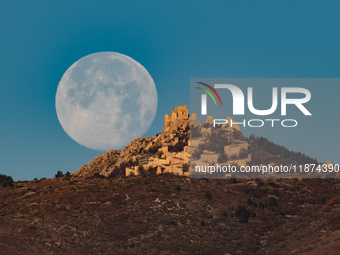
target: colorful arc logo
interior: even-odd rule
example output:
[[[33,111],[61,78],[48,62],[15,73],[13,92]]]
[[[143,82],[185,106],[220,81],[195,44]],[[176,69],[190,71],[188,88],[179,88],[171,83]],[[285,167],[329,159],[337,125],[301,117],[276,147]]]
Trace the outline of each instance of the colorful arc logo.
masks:
[[[222,102],[220,97],[219,95],[214,88],[207,84],[200,82],[196,82],[203,85],[207,87],[212,91],[213,91],[218,98],[221,105],[222,107]],[[210,96],[213,100],[216,106],[217,106],[216,100],[215,99],[213,95],[207,90],[203,88],[197,87],[197,88],[202,90],[206,92],[206,93],[210,95]]]
[[[206,115],[207,109],[206,98],[206,94],[202,94],[202,107],[201,111],[202,115]],[[214,88],[207,84],[200,82],[196,82],[198,83],[205,86],[215,93],[215,94],[218,98],[221,105],[222,107],[222,102],[220,97],[219,95]],[[215,99],[211,92],[206,89],[198,87],[197,88],[202,90],[206,92],[213,100],[215,104],[216,107],[217,105],[216,101]]]

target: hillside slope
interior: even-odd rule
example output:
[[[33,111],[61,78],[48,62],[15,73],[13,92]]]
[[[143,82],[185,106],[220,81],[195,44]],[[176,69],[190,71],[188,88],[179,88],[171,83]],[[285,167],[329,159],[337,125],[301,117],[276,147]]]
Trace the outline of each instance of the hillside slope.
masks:
[[[242,179],[195,179],[167,174],[160,175],[129,177],[110,179],[102,178],[85,178],[70,177],[15,183],[13,187],[0,188],[0,254],[229,254],[291,254],[330,254],[337,254],[340,246],[340,206],[337,202],[339,194],[339,180],[307,180],[269,179],[258,180]]]

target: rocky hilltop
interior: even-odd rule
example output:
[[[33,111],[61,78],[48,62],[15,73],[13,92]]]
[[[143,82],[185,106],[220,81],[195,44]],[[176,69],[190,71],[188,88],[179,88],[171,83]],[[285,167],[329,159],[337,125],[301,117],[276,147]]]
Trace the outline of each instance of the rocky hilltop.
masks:
[[[242,134],[238,125],[223,124],[212,130],[212,116],[208,116],[205,122],[197,122],[197,112],[189,115],[187,105],[175,106],[171,114],[165,114],[164,124],[162,133],[156,136],[140,138],[134,140],[122,150],[110,150],[105,154],[100,155],[87,164],[80,167],[78,171],[72,173],[73,176],[82,177],[89,177],[98,174],[108,177],[137,175],[147,173],[171,173],[188,176],[190,175],[190,129],[191,131],[191,145],[193,158],[194,162],[203,165],[213,164],[217,162],[220,163],[239,165],[245,165],[251,161],[251,154],[248,153],[249,145],[247,138]],[[234,122],[229,116],[227,119],[228,123]]]
[[[126,175],[137,175],[145,171],[154,171],[158,173],[171,173],[189,175],[188,169],[190,156],[190,124],[187,106],[183,106],[175,107],[171,115],[166,114],[164,123],[163,132],[157,136],[140,138],[134,140],[122,150],[110,150],[105,154],[100,155],[87,164],[80,167],[78,171],[72,173],[73,176],[82,177],[89,177],[98,174],[105,176]]]
[[[165,114],[164,121],[163,132],[153,137],[146,137],[135,139],[121,150],[110,150],[106,153],[98,156],[86,165],[81,166],[78,171],[72,173],[73,176],[82,177],[90,177],[97,174],[107,177],[126,176],[150,174],[171,173],[178,175],[190,176],[190,168],[193,172],[196,166],[201,166],[201,167],[214,165],[225,166],[233,165],[238,167],[242,166],[267,164],[274,165],[306,164],[315,163],[312,159],[303,155],[300,158],[298,153],[291,152],[284,148],[269,142],[263,142],[264,138],[255,138],[247,139],[240,130],[239,125],[235,124],[231,117],[226,117],[226,124],[221,124],[213,127],[213,117],[208,115],[204,122],[198,122],[196,111],[189,116],[187,105],[175,106],[171,114]],[[222,173],[222,177],[231,177]],[[274,153],[278,150],[281,154]]]
[[[239,125],[233,124],[234,122],[229,115],[226,119],[226,124],[220,124],[213,128],[213,117],[208,115],[205,122],[199,122],[197,119],[197,113],[193,113],[190,120],[191,134],[191,152],[193,156],[192,161],[194,163],[202,166],[207,165],[213,165],[217,163],[228,164],[242,166],[247,165],[251,160],[251,155],[249,152],[249,143],[247,138],[241,133]]]

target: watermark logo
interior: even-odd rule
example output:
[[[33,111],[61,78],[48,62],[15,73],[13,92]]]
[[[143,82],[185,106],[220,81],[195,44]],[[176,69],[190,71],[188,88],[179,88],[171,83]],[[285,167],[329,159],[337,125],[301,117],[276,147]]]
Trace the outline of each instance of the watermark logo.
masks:
[[[206,115],[207,113],[207,96],[206,94],[202,94],[201,97],[202,106],[201,107],[201,113],[202,115]],[[220,97],[216,90],[214,88],[207,84],[200,82],[196,82],[198,83],[205,86],[215,93],[215,94],[219,100],[219,101],[222,107],[222,102]],[[215,104],[216,107],[217,105],[216,101],[213,95],[206,89],[199,87],[197,87],[197,88],[202,90],[206,92],[206,93],[210,95],[210,96],[213,100]]]
[[[304,104],[310,101],[311,97],[310,91],[304,88],[298,87],[281,87],[281,97],[278,96],[278,87],[272,87],[272,94],[270,99],[272,103],[269,109],[260,110],[255,108],[253,102],[253,87],[247,87],[247,105],[250,112],[255,115],[260,116],[267,116],[273,114],[277,110],[280,98],[281,116],[287,116],[287,105],[294,105],[306,116],[313,116],[307,109]],[[208,88],[216,95],[222,107],[222,101],[219,95],[215,89],[226,89],[231,92],[233,101],[233,110],[232,108],[233,115],[245,115],[245,97],[243,91],[237,86],[230,84],[214,84],[214,88],[206,83],[196,82]],[[279,120],[281,119],[267,119],[263,120],[259,119],[252,119],[247,122],[249,127],[262,127],[266,121],[270,121],[273,128],[275,121],[280,121],[283,127],[293,127],[297,126],[297,121],[293,119]],[[201,94],[201,115],[207,115],[207,94],[213,99],[216,107],[217,103],[211,92],[206,89],[200,87],[196,87],[207,93],[205,94]],[[228,120],[222,119],[214,119],[213,123],[215,128],[215,124],[226,124]],[[298,94],[303,97],[297,98],[289,98],[289,94],[293,94],[291,93]],[[236,124],[243,124],[244,128],[246,125],[246,119],[245,121]],[[294,125],[287,125],[286,122],[294,122]],[[254,125],[257,121],[258,125]]]
[[[286,115],[286,109],[288,104],[292,104],[296,106],[303,114],[311,116],[312,114],[302,105],[307,102],[311,99],[311,95],[310,91],[304,88],[290,87],[282,87],[281,90],[281,115]],[[241,89],[234,85],[228,84],[215,84],[215,88],[227,89],[231,92],[233,99],[233,115],[244,115],[244,104],[245,98],[243,93]],[[275,112],[277,108],[278,104],[278,88],[273,86],[272,91],[272,105],[270,109],[264,110],[260,110],[256,109],[253,105],[253,88],[248,86],[247,91],[247,99],[248,107],[249,111],[255,115],[264,116],[269,115]],[[207,105],[206,94],[201,94],[201,111],[202,115],[207,115]],[[305,98],[291,99],[287,98],[287,93],[299,93],[304,94]],[[199,82],[198,83],[206,86],[212,90],[217,96],[222,106],[222,102],[219,95],[214,88],[209,85]],[[207,90],[202,88],[196,87],[208,93],[211,97],[216,105],[216,101],[212,94]]]

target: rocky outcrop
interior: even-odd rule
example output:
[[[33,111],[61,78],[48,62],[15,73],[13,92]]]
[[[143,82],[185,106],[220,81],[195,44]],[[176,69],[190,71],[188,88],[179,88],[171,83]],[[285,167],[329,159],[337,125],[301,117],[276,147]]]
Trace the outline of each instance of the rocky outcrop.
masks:
[[[106,176],[109,176],[114,169],[125,165],[129,165],[134,164],[133,160],[138,154],[143,154],[146,149],[152,142],[157,137],[148,137],[144,138],[139,138],[132,141],[129,145],[124,147],[123,150],[110,150],[105,154],[100,155],[94,159],[86,165],[81,166],[78,171],[72,173],[73,176],[84,177],[88,177],[92,176],[97,173],[98,174]]]
[[[71,174],[80,177],[85,177],[92,176],[96,173],[98,173],[107,172],[110,167],[116,163],[119,158],[121,152],[118,150],[110,150],[105,154],[99,155],[86,165],[81,166],[78,171],[77,171]]]
[[[155,155],[149,156],[148,163],[141,165],[145,171],[151,168],[155,169],[156,173],[171,173],[190,176],[188,171],[190,158],[190,124],[187,107],[185,104],[184,106],[174,107],[174,111],[172,111],[172,115],[166,114],[165,117],[165,122],[163,132],[153,140],[154,141],[148,145],[154,150],[151,152],[156,152]],[[138,175],[140,172],[137,165],[126,168],[126,175]]]
[[[205,122],[198,122],[197,117],[197,113],[192,113],[189,117],[187,105],[173,107],[175,108],[171,115],[165,113],[165,118],[163,132],[157,136],[140,138],[134,140],[122,150],[110,150],[94,159],[86,165],[80,167],[78,171],[72,173],[72,175],[82,177],[89,177],[98,174],[106,176],[129,175],[137,175],[145,171],[153,171],[157,173],[171,173],[189,176],[190,154],[190,143],[192,155],[196,155],[193,159],[202,164],[213,164],[219,161],[219,156],[223,153],[230,164],[240,165],[244,165],[251,160],[251,156],[248,152],[248,141],[241,132],[238,125],[229,125],[234,122],[229,116],[227,119],[228,123],[212,129],[212,117],[208,116]],[[216,144],[220,145],[220,151],[216,151],[216,146],[211,146]],[[201,151],[201,145],[206,148]],[[193,134],[190,141],[190,133]]]
[[[174,111],[172,111],[172,116],[165,114],[165,122],[163,132],[157,136],[140,138],[133,140],[129,145],[124,147],[123,150],[110,150],[105,154],[99,155],[86,165],[80,167],[78,171],[72,173],[73,176],[84,177],[89,177],[98,174],[108,176],[120,170],[119,174],[125,173],[127,175],[132,174],[139,175],[138,166],[140,165],[146,170],[149,168],[157,168],[157,173],[167,172],[183,174],[183,165],[189,164],[190,154],[189,146],[190,132],[190,126],[187,106],[174,107]],[[140,164],[140,158],[146,158],[147,162]]]
[[[207,116],[205,122],[199,122],[197,119],[197,113],[192,113],[193,118],[190,119],[191,137],[191,155],[193,155],[191,162],[192,164],[201,165],[212,165],[219,163],[218,165],[227,164],[243,166],[251,161],[251,154],[249,154],[249,144],[247,138],[240,132],[240,126],[235,123],[229,115],[226,119],[226,124],[217,125],[213,127],[213,116]]]

